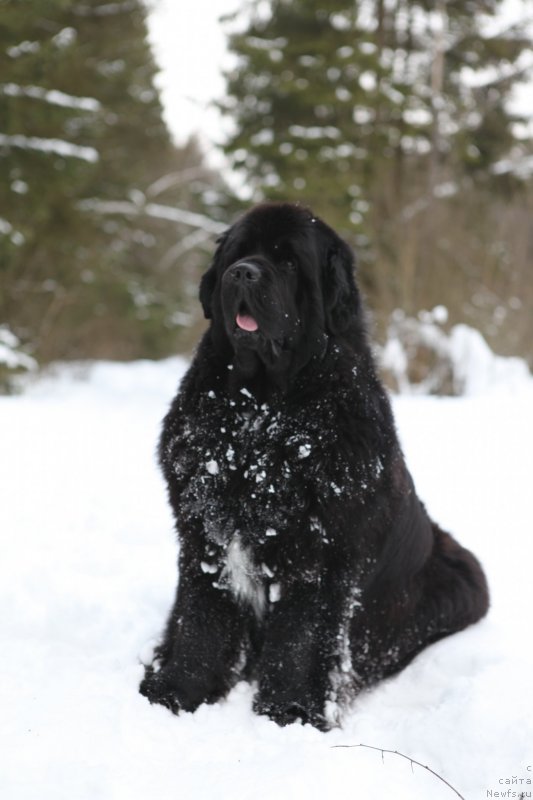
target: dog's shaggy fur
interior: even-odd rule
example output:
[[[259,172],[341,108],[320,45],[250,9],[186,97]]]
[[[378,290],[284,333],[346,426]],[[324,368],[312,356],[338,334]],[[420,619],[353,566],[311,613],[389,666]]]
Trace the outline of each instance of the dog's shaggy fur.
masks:
[[[351,250],[327,225],[303,208],[288,204],[269,204],[253,208],[221,237],[212,265],[202,279],[200,297],[210,326],[164,422],[160,446],[160,459],[177,525],[180,544],[178,593],[154,664],[147,668],[140,692],[176,712],[219,700],[241,678],[257,681],[254,709],[283,725],[298,718],[325,730],[337,721],[336,710],[368,685],[405,667],[424,647],[479,620],[487,611],[488,595],[484,575],[475,557],[431,521],[417,496],[400,448],[388,398],[376,374],[366,335]]]

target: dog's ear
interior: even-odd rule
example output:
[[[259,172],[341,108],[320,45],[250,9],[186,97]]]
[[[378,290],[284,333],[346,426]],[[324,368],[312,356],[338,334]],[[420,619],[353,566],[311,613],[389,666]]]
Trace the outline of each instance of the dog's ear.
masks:
[[[360,317],[360,299],[354,277],[355,267],[355,258],[349,246],[332,231],[328,230],[327,241],[322,264],[322,284],[326,325],[327,332],[334,335],[342,334]]]
[[[211,265],[201,278],[199,293],[199,298],[203,308],[205,319],[212,319],[212,301],[215,288],[217,281],[218,267],[223,257],[223,253],[224,245],[228,237],[229,232],[225,232],[216,239],[217,247]]]
[[[208,269],[201,278],[199,293],[199,298],[203,308],[205,319],[212,319],[212,299],[216,283],[217,276],[214,260]]]

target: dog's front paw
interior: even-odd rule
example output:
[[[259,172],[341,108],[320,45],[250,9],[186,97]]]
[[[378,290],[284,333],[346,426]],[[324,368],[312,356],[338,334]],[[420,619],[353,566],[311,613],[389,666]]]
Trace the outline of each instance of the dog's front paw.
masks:
[[[310,724],[324,732],[330,729],[331,726],[324,714],[316,710],[311,709],[308,705],[295,701],[281,703],[269,702],[257,697],[254,701],[254,710],[257,714],[264,715],[281,726],[285,726],[297,722],[304,724]]]
[[[143,679],[139,687],[140,693],[148,699],[152,703],[157,703],[162,705],[169,709],[173,714],[178,714],[182,707],[178,695],[177,688],[166,678],[164,673],[160,672],[155,672],[152,668],[147,668]]]

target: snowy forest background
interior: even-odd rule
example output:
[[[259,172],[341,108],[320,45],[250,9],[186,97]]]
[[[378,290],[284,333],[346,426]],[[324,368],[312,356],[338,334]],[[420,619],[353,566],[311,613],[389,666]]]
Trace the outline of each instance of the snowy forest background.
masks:
[[[532,3],[526,0],[518,22],[508,23],[498,0],[327,0],[271,0],[242,4],[225,20],[233,66],[226,73],[226,95],[215,99],[229,123],[224,149],[227,168],[215,169],[195,137],[177,146],[166,125],[154,79],[158,70],[147,40],[147,8],[141,0],[2,0],[0,7],[0,346],[4,389],[11,373],[58,360],[158,358],[191,349],[203,324],[196,298],[198,276],[207,264],[216,235],[244,206],[267,197],[307,202],[357,249],[360,280],[371,308],[373,333],[378,341],[402,340],[414,384],[423,382],[442,358],[447,333],[459,322],[479,330],[496,353],[532,359],[533,253],[533,103],[516,105],[516,91],[530,80]],[[450,392],[449,370],[441,367],[431,391]],[[187,74],[174,76],[187,92]]]

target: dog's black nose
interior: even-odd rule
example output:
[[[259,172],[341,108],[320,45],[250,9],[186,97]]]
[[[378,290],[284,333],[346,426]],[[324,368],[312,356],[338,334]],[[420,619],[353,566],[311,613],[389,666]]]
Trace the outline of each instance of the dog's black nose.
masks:
[[[229,269],[229,272],[234,281],[243,284],[247,284],[258,281],[261,275],[261,271],[259,267],[252,262],[243,261],[237,263]]]

